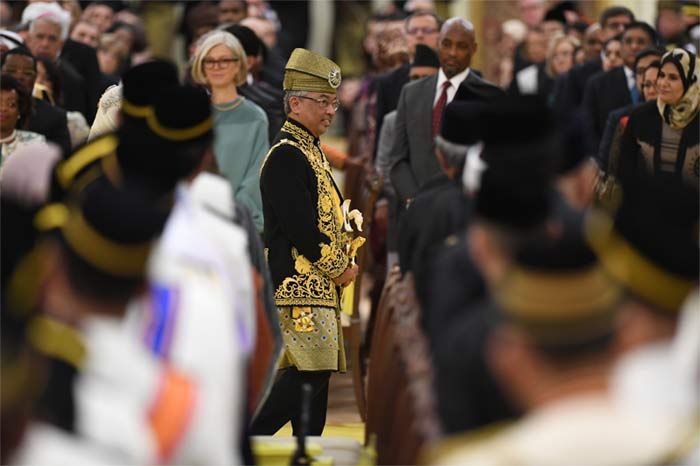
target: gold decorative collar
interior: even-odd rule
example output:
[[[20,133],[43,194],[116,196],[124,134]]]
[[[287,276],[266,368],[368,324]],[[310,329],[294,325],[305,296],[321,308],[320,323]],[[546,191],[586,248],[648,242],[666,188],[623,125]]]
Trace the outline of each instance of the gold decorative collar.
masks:
[[[319,140],[305,128],[302,124],[290,119],[287,119],[284,124],[281,130],[288,133],[294,137],[298,140],[303,143],[315,145]]]

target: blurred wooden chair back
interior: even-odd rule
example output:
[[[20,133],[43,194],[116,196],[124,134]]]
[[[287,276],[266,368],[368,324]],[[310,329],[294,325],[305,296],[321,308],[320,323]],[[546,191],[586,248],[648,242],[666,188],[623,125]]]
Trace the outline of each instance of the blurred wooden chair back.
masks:
[[[366,431],[368,437],[375,433],[378,464],[416,464],[420,450],[440,439],[442,434],[437,414],[433,388],[433,368],[428,344],[420,325],[420,307],[416,298],[412,275],[408,274],[402,279],[397,279],[398,272],[391,271],[378,312],[369,365],[368,404]]]

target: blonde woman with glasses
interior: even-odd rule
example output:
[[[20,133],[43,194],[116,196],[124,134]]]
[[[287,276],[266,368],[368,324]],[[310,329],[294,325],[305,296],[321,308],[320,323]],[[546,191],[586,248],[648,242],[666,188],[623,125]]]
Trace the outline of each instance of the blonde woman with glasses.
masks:
[[[192,59],[191,75],[194,82],[205,87],[209,90],[214,110],[215,124],[214,152],[221,174],[227,178],[232,186],[236,201],[244,205],[249,209],[258,231],[262,232],[263,227],[262,204],[259,183],[259,174],[263,160],[269,148],[268,139],[268,120],[263,110],[255,104],[238,93],[237,86],[247,82],[247,63],[245,53],[239,41],[232,34],[222,31],[212,31],[201,38]]]

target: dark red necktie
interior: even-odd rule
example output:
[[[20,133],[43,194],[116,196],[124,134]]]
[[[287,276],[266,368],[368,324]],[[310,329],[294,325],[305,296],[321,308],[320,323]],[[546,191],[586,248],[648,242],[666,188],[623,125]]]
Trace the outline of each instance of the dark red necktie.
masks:
[[[445,81],[442,86],[442,92],[433,110],[432,117],[432,133],[433,139],[439,132],[443,113],[447,100],[447,90],[451,85],[451,81]]]

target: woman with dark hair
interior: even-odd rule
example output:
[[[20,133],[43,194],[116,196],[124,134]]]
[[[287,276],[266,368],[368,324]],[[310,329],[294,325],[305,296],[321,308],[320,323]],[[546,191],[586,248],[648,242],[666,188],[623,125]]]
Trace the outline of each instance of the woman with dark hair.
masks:
[[[53,105],[57,102],[61,102],[62,87],[59,69],[52,61],[44,57],[36,57],[37,65],[37,76],[33,91],[34,97],[48,102]],[[70,137],[71,148],[74,148],[81,144],[87,139],[90,129],[82,113],[75,111],[66,111],[67,126]]]
[[[37,67],[37,75],[33,91],[34,97],[47,101],[53,105],[57,102],[61,102],[62,87],[61,82],[60,71],[54,62],[44,57],[36,57]]]
[[[42,135],[22,129],[25,127],[30,114],[31,104],[30,97],[19,82],[13,78],[8,76],[4,76],[0,82],[0,139],[1,155],[0,164],[20,147],[33,143],[44,143],[46,139]]]
[[[620,154],[620,176],[623,177],[632,171],[643,170],[657,177],[665,178],[672,182],[682,181],[691,185],[698,189],[700,178],[700,140],[699,117],[700,86],[698,80],[697,56],[683,49],[677,48],[663,55],[656,85],[658,96],[656,100],[645,103],[631,114],[622,138]]]
[[[46,100],[52,105],[56,105],[56,102],[61,102],[61,75],[55,63],[45,57],[36,57],[36,80],[33,93],[37,99]]]
[[[31,114],[27,129],[33,132],[41,134],[48,140],[57,144],[62,150],[64,154],[69,154],[71,150],[71,140],[67,125],[66,111],[59,107],[52,105],[50,101],[32,97]],[[0,55],[0,69],[3,78],[12,77],[18,81],[28,95],[32,95],[37,78],[37,61],[28,49],[21,47],[17,47]]]

